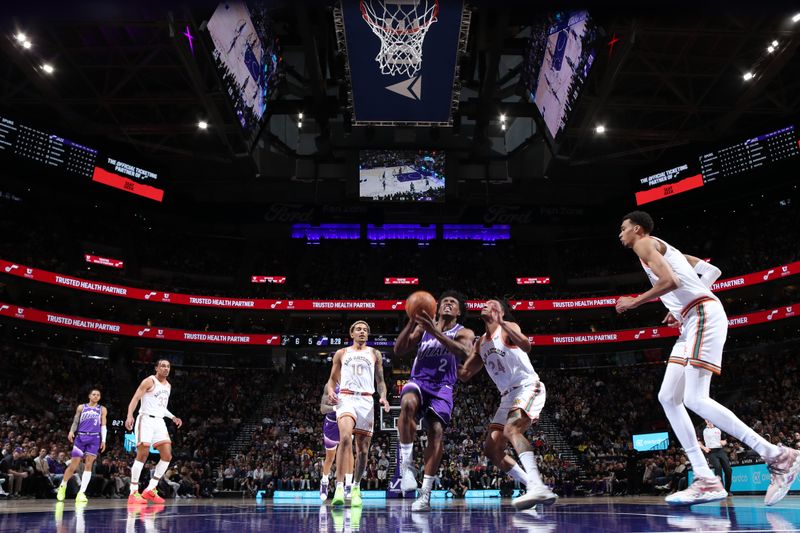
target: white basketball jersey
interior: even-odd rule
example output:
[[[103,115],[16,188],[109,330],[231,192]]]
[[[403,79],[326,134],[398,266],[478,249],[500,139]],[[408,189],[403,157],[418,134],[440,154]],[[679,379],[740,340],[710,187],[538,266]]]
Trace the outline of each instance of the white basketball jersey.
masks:
[[[157,417],[165,417],[171,389],[169,382],[162,383],[154,376],[150,376],[154,385],[152,389],[144,394],[141,399],[140,413],[150,415]]]
[[[479,354],[491,378],[495,383],[499,391],[504,392],[514,387],[539,381],[539,377],[533,368],[527,353],[518,347],[510,347],[506,345],[501,336],[502,329],[498,327],[493,336],[489,339],[485,333],[480,339]]]
[[[342,390],[348,390],[354,392],[364,392],[372,394],[375,392],[374,382],[375,359],[372,348],[368,348],[361,350],[356,350],[351,346],[346,348],[342,361],[341,377],[340,382]]]
[[[661,296],[661,301],[673,315],[679,318],[686,307],[699,299],[706,298],[717,300],[716,296],[701,282],[696,272],[682,253],[661,239],[652,237],[665,245],[666,251],[663,256],[679,280],[681,285],[676,289],[666,294]],[[652,285],[657,284],[658,278],[649,267],[642,262],[642,266]]]

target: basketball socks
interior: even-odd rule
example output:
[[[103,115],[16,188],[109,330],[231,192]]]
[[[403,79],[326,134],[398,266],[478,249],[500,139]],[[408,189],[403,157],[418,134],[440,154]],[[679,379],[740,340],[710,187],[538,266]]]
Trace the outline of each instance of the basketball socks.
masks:
[[[345,485],[346,487],[350,487],[352,484],[353,478],[353,474],[348,473],[346,474],[345,475]]]
[[[132,494],[138,491],[138,483],[144,464],[142,461],[135,460],[131,468],[131,472],[130,493]]]
[[[516,463],[507,473],[511,478],[523,485],[527,485],[528,479],[524,470]]]
[[[413,442],[407,444],[399,443],[400,451],[401,464],[405,464],[410,462],[412,456],[413,450]]]
[[[79,492],[84,493],[85,493],[87,489],[92,476],[92,475],[91,471],[83,471],[81,479],[81,483]]]
[[[767,461],[774,460],[780,453],[780,448],[769,442],[739,419],[734,413],[709,397],[711,377],[711,371],[694,367],[688,367],[686,375],[686,383],[685,402],[687,407],[702,417],[710,421],[723,431],[731,435],[758,453]]]
[[[424,474],[423,479],[422,488],[420,489],[424,492],[430,492],[432,489],[435,476]]]
[[[528,451],[519,454],[519,458],[522,465],[524,467],[527,479],[526,486],[537,485],[542,485],[543,483],[540,477],[536,460],[532,451]]]
[[[155,467],[153,476],[149,482],[146,490],[152,490],[156,488],[160,480],[163,476],[167,469],[169,465],[169,461],[160,460]]]

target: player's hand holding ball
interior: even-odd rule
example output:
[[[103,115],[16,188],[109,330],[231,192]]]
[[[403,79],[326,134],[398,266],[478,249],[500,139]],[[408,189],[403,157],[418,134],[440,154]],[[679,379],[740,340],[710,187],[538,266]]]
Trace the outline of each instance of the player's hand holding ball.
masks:
[[[427,331],[435,330],[435,323],[432,321],[436,314],[436,301],[432,295],[426,291],[416,291],[409,296],[406,302],[405,310],[410,319],[418,323]]]

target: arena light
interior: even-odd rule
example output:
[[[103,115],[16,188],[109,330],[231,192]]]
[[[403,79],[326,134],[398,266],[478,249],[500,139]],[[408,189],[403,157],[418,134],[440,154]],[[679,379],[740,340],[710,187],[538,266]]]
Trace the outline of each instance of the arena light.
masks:
[[[26,40],[27,41],[22,42],[22,44],[23,48],[28,49],[29,49],[32,47],[32,43],[31,42]]]
[[[44,63],[41,68],[44,72],[48,74],[53,74],[54,72],[54,68],[51,64],[47,63]]]
[[[605,133],[606,129],[604,125],[600,124],[595,127],[595,133],[600,134],[601,134]]]
[[[773,48],[774,47],[777,47],[779,43],[777,40],[773,40],[771,44]]]
[[[503,123],[506,121],[506,116],[505,114],[501,114],[500,117],[500,122]]]
[[[202,130],[206,130],[208,127],[208,123],[205,121],[202,120],[198,122],[198,128]]]
[[[20,43],[23,43],[28,41],[28,39],[26,35],[24,33],[20,32],[15,35],[15,39]]]
[[[775,48],[775,47],[771,45],[769,46],[768,46],[767,50],[770,54],[774,52]]]
[[[791,20],[792,20],[793,23],[800,21],[800,13],[798,13],[794,15]]]
[[[747,81],[751,80],[754,76],[755,75],[751,72],[746,72],[743,76],[743,80],[746,81]]]

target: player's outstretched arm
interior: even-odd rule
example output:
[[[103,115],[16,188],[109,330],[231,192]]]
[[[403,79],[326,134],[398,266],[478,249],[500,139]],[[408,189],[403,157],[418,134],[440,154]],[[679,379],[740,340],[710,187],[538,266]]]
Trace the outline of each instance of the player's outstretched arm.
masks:
[[[132,430],[134,422],[133,413],[142,396],[154,387],[152,376],[148,376],[147,378],[143,379],[134,394],[129,404],[125,426],[128,430]]]
[[[458,379],[463,382],[467,382],[483,368],[483,361],[479,354],[480,339],[475,344],[473,350],[463,364],[458,367],[457,374]]]

